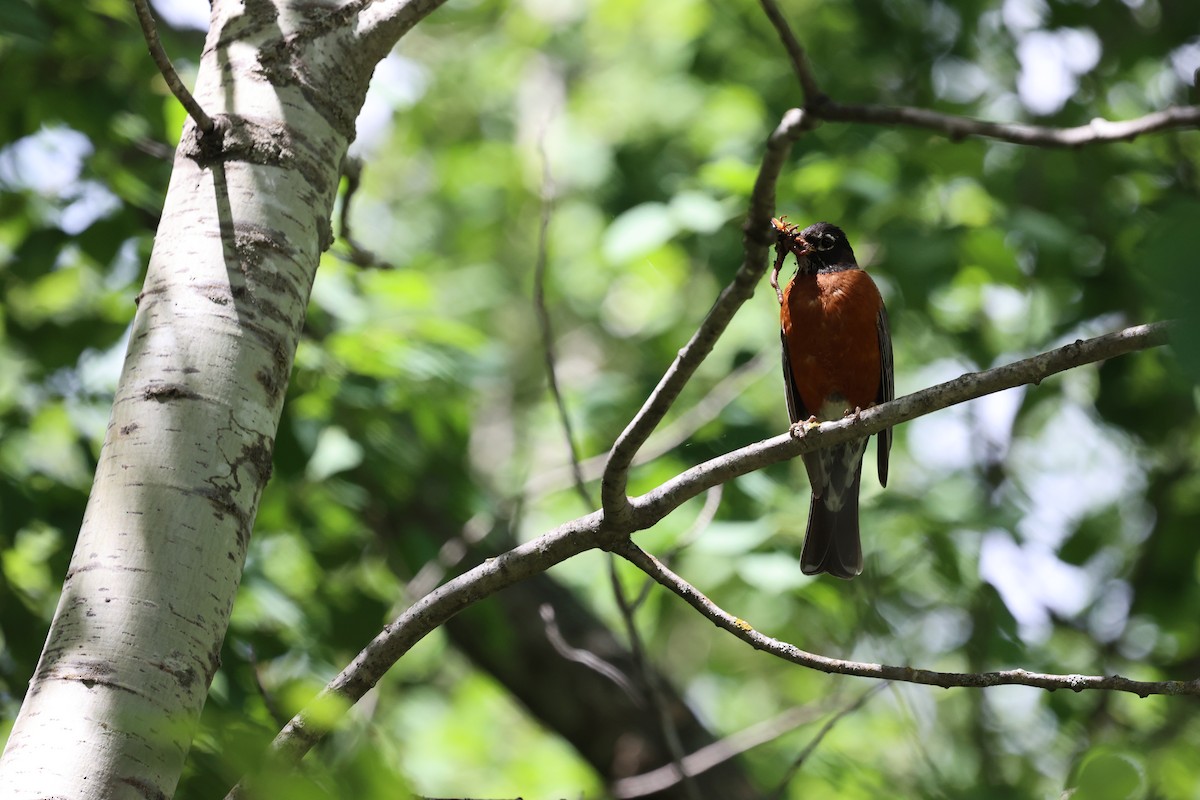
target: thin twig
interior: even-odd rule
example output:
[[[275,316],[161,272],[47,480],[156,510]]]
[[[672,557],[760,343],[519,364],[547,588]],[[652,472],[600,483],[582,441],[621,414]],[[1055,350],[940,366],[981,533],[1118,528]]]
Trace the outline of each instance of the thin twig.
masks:
[[[668,768],[672,770],[681,784],[689,800],[702,800],[698,786],[687,773],[682,762],[686,755],[668,704],[656,679],[658,675],[652,668],[634,618],[634,612],[626,597],[617,572],[616,557],[610,553],[608,567],[613,593],[626,628],[631,651],[642,672],[642,682],[651,705],[655,712],[671,762]]]
[[[214,123],[182,82],[160,42],[155,22],[147,0],[133,0],[136,13],[151,56],[170,90],[187,111],[203,134],[207,134],[213,131]]]
[[[542,349],[548,385],[555,402],[567,449],[575,488],[587,509],[595,508],[595,504],[588,489],[583,475],[570,416],[557,379],[556,358],[552,328],[545,297],[545,278],[547,262],[548,232],[552,214],[555,189],[551,167],[545,144],[547,122],[538,134],[538,149],[542,166],[541,207],[534,275],[533,300],[542,342]]]
[[[594,503],[585,483],[569,413],[557,380],[556,357],[551,323],[545,299],[548,230],[551,219],[554,193],[553,177],[545,144],[546,125],[538,136],[538,147],[542,164],[541,211],[534,276],[534,304],[542,340],[542,347],[548,384],[556,405],[571,465],[574,486],[586,508],[594,508]],[[639,634],[630,604],[625,596],[617,573],[615,557],[609,555],[608,566],[613,594],[623,619],[632,654],[642,673],[642,682],[650,703],[658,718],[666,747],[681,777],[689,800],[701,800],[699,790],[678,765],[684,754],[679,735]],[[542,606],[543,619],[549,627],[553,620],[553,608]],[[601,671],[601,665],[616,670],[601,660],[599,664],[585,661],[591,668]],[[609,672],[601,672],[613,680]]]
[[[1118,676],[1091,676],[1076,674],[1046,674],[1017,669],[980,673],[961,673],[941,672],[904,666],[893,666],[831,658],[804,651],[793,645],[762,634],[745,621],[729,614],[632,542],[628,540],[612,550],[630,561],[680,597],[713,623],[754,647],[789,662],[829,674],[841,674],[943,687],[965,687],[980,688],[1005,685],[1025,685],[1051,690],[1066,689],[1077,692],[1085,690],[1103,690],[1127,692],[1143,697],[1154,694],[1200,696],[1200,679],[1189,681],[1140,681]]]
[[[620,669],[593,652],[571,646],[566,640],[558,626],[553,605],[544,602],[538,609],[544,625],[547,639],[556,653],[567,660],[581,665],[606,678],[622,690],[634,705],[643,708],[645,704],[643,699],[631,680]]]
[[[871,687],[862,693],[859,697],[830,717],[795,758],[774,792],[771,796],[772,800],[782,800],[785,796],[789,785],[806,760],[815,750],[832,729],[845,717],[857,711],[870,698],[888,686],[886,682]]]
[[[565,523],[535,539],[488,560],[425,595],[384,628],[367,647],[320,692],[313,704],[296,715],[272,741],[270,761],[294,764],[326,734],[340,714],[330,714],[326,698],[337,697],[348,709],[382,678],[388,669],[419,641],[471,604],[577,555],[598,547],[617,552],[684,597],[715,623],[753,645],[799,664],[823,671],[940,686],[988,686],[1016,684],[1052,689],[1099,689],[1151,694],[1200,696],[1200,680],[1151,682],[1134,681],[1118,676],[1049,675],[1018,670],[967,675],[838,660],[813,655],[754,631],[748,624],[722,611],[626,538],[631,533],[651,527],[686,500],[726,480],[831,444],[862,437],[930,412],[1018,385],[1037,382],[1066,369],[1166,343],[1168,325],[1158,323],[1138,326],[1073,344],[981,373],[973,373],[866,410],[859,417],[825,423],[798,439],[785,434],[757,443],[692,468],[629,504],[625,528],[614,528],[601,510]],[[244,796],[241,783],[228,796]]]
[[[684,772],[690,776],[697,776],[747,751],[770,741],[801,726],[814,721],[826,713],[825,709],[813,706],[804,706],[790,709],[774,717],[737,732],[687,755],[683,760]],[[625,800],[665,791],[679,781],[673,765],[668,765],[651,771],[619,780],[611,788],[614,797]]]
[[[428,560],[407,583],[406,594],[413,599],[419,598],[431,591],[440,583],[447,572],[458,565],[469,554],[471,546],[479,543],[490,534],[496,522],[489,514],[477,513],[465,522],[459,534],[448,539],[441,545],[435,557]]]
[[[754,289],[765,271],[768,248],[774,240],[769,234],[777,181],[793,142],[804,132],[805,114],[797,108],[787,112],[768,140],[762,163],[750,199],[750,207],[743,228],[743,261],[732,282],[725,287],[703,321],[662,377],[641,408],[617,439],[609,455],[602,480],[601,493],[606,522],[618,528],[628,525],[631,509],[626,493],[629,467],[638,451],[666,414],[686,384],[709,353],[741,305],[753,295]]]
[[[351,226],[350,215],[351,206],[361,185],[363,163],[361,159],[347,154],[342,161],[342,173],[347,179],[346,191],[343,197],[339,218],[340,235],[350,251],[344,259],[359,267],[391,270],[395,267],[389,262],[380,258],[372,251],[362,246],[353,235]]]
[[[702,427],[717,418],[726,407],[744,393],[747,388],[778,367],[778,343],[763,350],[734,369],[713,386],[705,396],[655,432],[638,452],[630,466],[635,467],[647,463],[669,452],[687,441]],[[525,484],[524,491],[527,496],[534,498],[569,487],[572,481],[572,464],[535,475]],[[579,468],[586,483],[602,477],[608,457],[607,452],[581,460]]]
[[[805,97],[805,110],[811,119],[893,126],[900,125],[930,130],[944,135],[955,141],[971,136],[987,138],[1016,144],[1049,147],[1080,147],[1085,145],[1133,140],[1140,135],[1168,130],[1200,127],[1200,105],[1174,106],[1132,120],[1114,121],[1097,118],[1085,125],[1066,128],[986,121],[913,107],[866,104],[842,104],[831,99],[818,87],[804,49],[774,0],[759,0],[765,13],[782,42]]]

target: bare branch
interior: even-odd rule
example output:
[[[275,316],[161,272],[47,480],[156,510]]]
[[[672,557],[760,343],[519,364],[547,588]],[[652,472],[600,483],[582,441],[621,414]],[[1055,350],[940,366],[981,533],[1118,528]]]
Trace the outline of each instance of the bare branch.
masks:
[[[155,22],[147,0],[133,0],[135,10],[151,56],[170,90],[193,119],[203,135],[213,131],[215,124],[183,84],[164,49],[159,38]]]
[[[653,460],[669,452],[685,442],[700,428],[717,418],[722,411],[748,388],[771,371],[778,369],[778,344],[775,343],[735,368],[714,385],[705,396],[655,432],[638,452],[630,465],[635,467]],[[536,498],[553,491],[558,491],[571,485],[573,468],[568,466],[553,468],[530,478],[523,489],[528,497]],[[581,460],[580,469],[584,481],[594,481],[602,476],[608,457],[607,452]]]
[[[652,668],[634,618],[634,610],[625,595],[616,566],[616,556],[610,553],[608,567],[614,596],[624,622],[632,653],[641,670],[646,693],[657,718],[666,748],[671,757],[671,762],[668,766],[690,800],[702,800],[697,786],[682,764],[685,754],[681,740],[655,672]]]
[[[775,717],[756,724],[704,747],[686,756],[681,763],[687,775],[696,776],[755,747],[773,740],[794,729],[814,721],[825,713],[825,709],[814,706],[794,707]],[[668,765],[651,771],[619,780],[612,787],[613,796],[624,800],[661,792],[679,782],[673,765]]]
[[[1116,676],[1045,675],[1021,670],[967,675],[845,661],[813,655],[754,631],[748,624],[721,611],[694,589],[630,542],[627,535],[651,527],[686,500],[715,485],[754,470],[829,445],[864,436],[945,407],[1018,385],[1035,382],[1067,369],[1166,343],[1167,323],[1143,325],[1072,344],[1009,365],[967,375],[866,410],[858,417],[823,424],[799,439],[784,434],[740,449],[690,469],[630,503],[619,528],[600,511],[572,520],[453,579],[421,598],[391,623],[319,694],[313,705],[297,714],[272,742],[272,758],[282,762],[296,762],[323,737],[334,720],[325,699],[337,696],[349,707],[379,681],[389,668],[420,640],[469,605],[581,553],[598,547],[617,552],[681,595],[717,624],[758,648],[823,671],[942,686],[1030,685],[1050,689],[1109,689],[1140,694],[1200,694],[1200,681],[1139,682]],[[228,797],[245,797],[240,783]]]
[[[361,185],[363,163],[361,159],[347,154],[342,161],[342,173],[348,180],[339,216],[340,235],[350,251],[345,258],[352,264],[365,268],[374,268],[388,270],[394,269],[394,265],[387,261],[378,257],[374,252],[362,246],[352,233],[350,214],[352,203]]]
[[[541,207],[534,273],[533,300],[541,338],[544,364],[549,388],[554,400],[562,428],[572,473],[573,483],[586,508],[591,509],[596,506],[587,488],[581,466],[570,416],[557,379],[556,358],[551,323],[545,300],[545,280],[547,261],[548,231],[551,219],[555,189],[549,158],[545,146],[547,122],[542,128],[538,137],[538,149],[542,166]]]
[[[893,666],[831,658],[804,651],[793,645],[770,637],[755,630],[749,623],[722,610],[696,589],[628,539],[613,550],[678,595],[717,626],[758,649],[795,664],[830,674],[841,674],[943,687],[965,687],[980,688],[1004,685],[1025,685],[1051,690],[1066,689],[1077,692],[1085,690],[1105,690],[1127,692],[1143,697],[1151,695],[1183,695],[1200,696],[1200,679],[1189,681],[1140,681],[1118,676],[1091,676],[1076,674],[1046,674],[1017,669],[980,673],[962,673],[940,672],[904,666]]]
[[[541,211],[535,265],[533,299],[542,341],[543,356],[549,387],[555,402],[571,465],[574,485],[586,508],[594,508],[594,503],[583,476],[569,413],[557,380],[556,358],[552,329],[545,298],[545,280],[547,260],[547,236],[552,212],[555,189],[548,155],[545,148],[546,127],[544,125],[537,140],[542,164]],[[642,672],[647,695],[659,721],[663,738],[689,800],[701,800],[698,788],[679,764],[684,755],[683,746],[637,628],[633,609],[625,595],[617,573],[615,557],[609,555],[608,565],[613,593],[624,623],[632,654]],[[614,668],[591,654],[577,651],[575,659],[615,680],[603,667]],[[544,604],[542,614],[549,635],[553,622],[553,608]],[[628,691],[632,688],[627,681],[621,686]],[[557,640],[566,646],[560,635]]]
[[[773,240],[769,233],[777,180],[794,141],[803,132],[805,117],[799,109],[789,110],[770,137],[750,200],[750,207],[743,228],[743,261],[732,282],[723,289],[712,308],[627,427],[617,439],[610,453],[602,480],[601,493],[606,522],[618,528],[628,525],[631,510],[626,493],[628,471],[635,455],[668,411],[688,381],[711,350],[740,306],[752,295],[755,287],[765,271],[768,249]]]
[[[662,559],[664,563],[670,564],[673,557],[690,545],[712,522],[720,506],[723,494],[723,485],[719,485],[710,488],[706,491],[704,503],[697,517],[687,531],[663,554]],[[654,582],[651,578],[647,578],[640,589],[638,595],[631,604],[634,609],[638,608],[645,600]]]
[[[1027,384],[1037,384],[1048,377],[1071,368],[1167,343],[1168,324],[1161,322],[1133,327],[1087,340],[1080,340],[1048,352],[982,372],[968,374],[863,411],[860,415],[822,424],[798,438],[786,433],[748,446],[705,462],[684,472],[631,502],[638,530],[651,526],[687,500],[708,488],[761,468],[819,448],[860,438],[938,410],[989,394]]]
[[[827,97],[819,87],[804,49],[793,33],[775,0],[760,0],[764,12],[775,28],[789,56],[790,61],[803,90],[806,108],[811,108],[825,101]]]
[[[1173,129],[1200,127],[1200,106],[1175,106],[1131,120],[1113,121],[1097,118],[1083,126],[1060,128],[1013,123],[1000,123],[941,113],[912,107],[842,104],[830,101],[809,112],[814,116],[825,120],[885,125],[902,125],[932,130],[957,140],[970,136],[989,138],[1017,144],[1050,147],[1079,147],[1092,144],[1133,140],[1140,135]]]
[[[803,48],[774,0],[759,0],[783,44],[803,92],[806,112],[812,121],[816,119],[879,125],[900,125],[931,130],[957,141],[970,136],[989,138],[1016,144],[1049,147],[1078,147],[1091,144],[1133,140],[1140,135],[1167,130],[1200,127],[1200,106],[1175,106],[1131,120],[1113,121],[1097,118],[1083,126],[1060,128],[1014,123],[993,122],[906,106],[843,104],[833,101],[819,88]]]
[[[782,800],[791,781],[807,759],[815,750],[837,723],[847,716],[856,711],[869,699],[875,694],[887,687],[888,683],[879,683],[864,692],[852,702],[830,717],[805,747],[801,751],[794,760],[772,796],[772,800]]]
[[[545,627],[546,637],[554,651],[567,660],[581,665],[604,677],[621,689],[634,705],[644,709],[644,701],[631,680],[620,669],[593,652],[570,645],[562,634],[557,624],[556,616],[553,606],[544,602],[539,608],[539,613]]]

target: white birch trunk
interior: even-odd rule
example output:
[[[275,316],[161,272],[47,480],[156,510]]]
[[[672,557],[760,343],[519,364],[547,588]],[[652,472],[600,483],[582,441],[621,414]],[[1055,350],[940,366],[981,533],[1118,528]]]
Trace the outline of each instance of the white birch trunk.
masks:
[[[0,798],[166,798],[172,795],[219,656],[262,489],[268,479],[278,421],[319,253],[330,243],[329,220],[344,155],[371,71],[391,42],[363,43],[366,24],[358,12],[335,19],[330,7],[217,0],[197,82],[196,99],[210,115],[223,120],[227,132],[198,139],[190,122],[179,150],[86,513],[48,639],[0,764]]]

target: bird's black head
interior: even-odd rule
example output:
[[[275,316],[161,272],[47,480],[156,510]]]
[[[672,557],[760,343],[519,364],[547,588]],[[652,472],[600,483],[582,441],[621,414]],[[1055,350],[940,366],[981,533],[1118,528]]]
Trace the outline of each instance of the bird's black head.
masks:
[[[830,269],[849,268],[856,266],[855,256],[845,234],[839,227],[827,222],[818,222],[806,228],[798,235],[803,245],[796,253],[801,263],[801,271],[809,271],[813,272]],[[808,265],[803,263],[806,258]]]

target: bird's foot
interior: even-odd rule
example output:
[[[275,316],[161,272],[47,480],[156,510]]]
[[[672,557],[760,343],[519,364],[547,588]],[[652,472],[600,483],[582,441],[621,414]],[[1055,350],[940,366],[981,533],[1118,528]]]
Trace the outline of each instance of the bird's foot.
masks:
[[[789,431],[790,435],[795,438],[803,438],[809,430],[819,427],[819,422],[814,415],[804,421],[794,423],[790,426]]]

